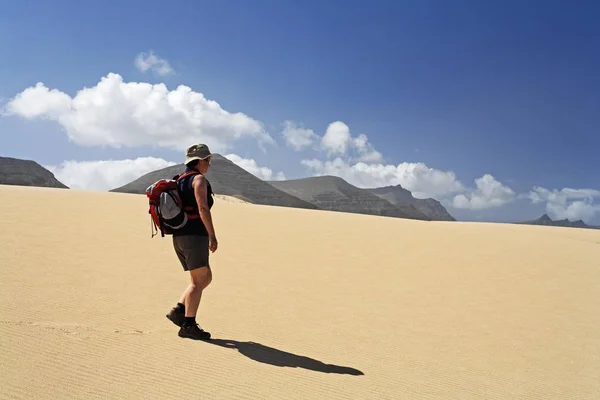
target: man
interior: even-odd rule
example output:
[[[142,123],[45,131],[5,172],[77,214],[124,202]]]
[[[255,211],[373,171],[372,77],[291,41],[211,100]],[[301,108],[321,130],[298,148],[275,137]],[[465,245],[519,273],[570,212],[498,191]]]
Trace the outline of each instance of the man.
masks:
[[[212,189],[205,176],[210,166],[212,155],[207,145],[203,144],[191,145],[187,150],[185,162],[186,166],[186,172],[191,171],[197,172],[181,179],[178,183],[184,207],[193,207],[193,213],[198,213],[201,218],[189,219],[186,225],[173,233],[173,246],[184,270],[189,272],[191,282],[183,293],[177,305],[167,314],[167,318],[180,327],[178,335],[183,338],[200,339],[210,339],[210,333],[201,329],[195,319],[203,291],[212,282],[212,274],[209,262],[209,252],[215,252],[218,245],[212,220],[211,209],[214,202]]]

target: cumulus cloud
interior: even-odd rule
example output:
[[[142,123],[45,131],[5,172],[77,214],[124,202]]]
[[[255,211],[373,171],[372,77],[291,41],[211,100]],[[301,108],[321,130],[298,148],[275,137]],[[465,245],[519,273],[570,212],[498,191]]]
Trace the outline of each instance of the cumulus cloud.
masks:
[[[287,145],[297,151],[305,149],[309,147],[319,139],[319,136],[311,129],[307,129],[302,127],[291,121],[284,121],[284,128],[281,135],[285,138]]]
[[[516,193],[509,187],[504,185],[489,174],[486,174],[475,180],[476,189],[467,191],[466,193],[456,195],[453,200],[452,204],[454,208],[477,210],[498,207],[505,205],[515,200],[517,197]]]
[[[347,160],[367,162],[380,162],[382,159],[382,154],[375,150],[365,134],[361,134],[357,137],[353,137],[347,124],[341,121],[334,121],[328,125],[324,135],[321,137],[312,130],[303,127],[291,121],[285,121],[282,136],[285,138],[287,145],[297,151],[305,150],[310,147],[314,150],[324,152],[328,158],[341,157]]]
[[[157,146],[182,151],[191,143],[202,142],[209,144],[212,150],[218,152],[228,151],[233,142],[241,138],[251,137],[257,140],[260,146],[275,143],[261,123],[240,112],[234,113],[225,110],[216,102],[184,85],[180,85],[174,90],[170,90],[163,84],[124,82],[119,74],[110,73],[99,81],[96,86],[79,90],[74,97],[55,89],[50,90],[42,82],[26,89],[11,99],[4,109],[4,115],[14,115],[29,119],[43,118],[55,121],[62,126],[72,141],[81,146],[107,146],[116,147]]]
[[[344,123],[340,121],[336,121],[329,124],[325,134],[322,138],[321,141],[322,146],[327,150],[329,155],[344,155],[346,152],[351,142],[351,137],[349,127]]]
[[[357,137],[352,136],[348,125],[341,121],[336,121],[329,124],[324,135],[321,139],[321,149],[327,152],[328,157],[342,157],[353,160],[364,162],[380,162],[382,158],[381,153],[375,150],[365,134],[361,134]]]
[[[70,112],[71,100],[70,96],[56,89],[50,89],[45,87],[43,83],[37,83],[35,86],[27,88],[12,99],[5,105],[2,115],[6,116],[17,115],[27,119],[41,118],[53,120],[57,120],[63,115]]]
[[[254,159],[246,159],[239,156],[235,154],[229,154],[224,156],[226,158],[245,170],[250,173],[262,180],[286,180],[285,176],[283,172],[280,172],[274,175],[272,169],[265,167],[260,167]]]
[[[438,198],[464,190],[462,183],[457,179],[455,173],[451,171],[443,171],[432,168],[423,163],[410,163],[406,162],[395,165],[391,164],[374,163],[370,164],[364,162],[350,163],[338,157],[333,160],[323,161],[315,159],[303,160],[302,164],[310,170],[315,176],[332,175],[337,176],[358,187],[368,188],[392,185],[399,185],[412,192],[415,198]]]
[[[155,73],[161,76],[169,75],[174,73],[174,71],[167,60],[159,57],[152,51],[148,52],[143,52],[139,53],[135,59],[134,63],[137,68],[142,72],[147,72],[148,70],[152,70]]]
[[[141,157],[135,159],[113,160],[85,161],[65,161],[58,165],[45,165],[44,167],[53,173],[57,179],[72,189],[94,190],[105,191],[124,185],[149,172],[177,164],[160,158],[148,157]]]
[[[352,139],[352,143],[358,154],[358,161],[369,163],[374,163],[382,161],[382,154],[375,150],[371,143],[368,141],[368,137],[364,134],[360,134],[358,137]]]
[[[574,221],[580,219],[589,224],[598,212],[600,214],[600,204],[595,204],[594,200],[600,197],[600,191],[592,189],[580,189],[564,188],[561,190],[549,190],[545,188],[536,186],[525,196],[534,204],[546,202],[546,210],[549,216],[554,219],[567,219]]]
[[[170,166],[177,165],[178,163],[155,157],[140,157],[135,159],[80,161],[68,160],[56,165],[47,165],[43,166],[55,175],[57,179],[72,189],[94,190],[105,191],[124,185],[147,173]],[[264,180],[284,180],[285,176],[282,171],[276,174],[269,168],[259,166],[254,159],[245,159],[235,154],[229,154],[224,156],[250,173]]]

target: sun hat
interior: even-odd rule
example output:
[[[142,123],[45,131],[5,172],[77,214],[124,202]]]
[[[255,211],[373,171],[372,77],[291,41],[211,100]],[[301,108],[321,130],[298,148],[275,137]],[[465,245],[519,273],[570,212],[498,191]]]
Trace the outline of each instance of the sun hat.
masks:
[[[189,146],[186,152],[185,164],[188,165],[191,161],[198,160],[203,160],[212,157],[213,155],[206,144],[196,144]]]

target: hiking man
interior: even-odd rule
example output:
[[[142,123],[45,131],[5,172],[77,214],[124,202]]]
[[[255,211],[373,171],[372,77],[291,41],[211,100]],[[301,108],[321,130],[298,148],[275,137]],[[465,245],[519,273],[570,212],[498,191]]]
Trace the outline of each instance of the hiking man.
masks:
[[[203,291],[212,282],[212,274],[209,262],[209,252],[215,252],[218,246],[210,210],[214,202],[212,189],[205,176],[210,166],[212,155],[207,145],[203,144],[194,144],[187,149],[185,158],[186,172],[192,171],[197,172],[185,177],[178,182],[183,206],[193,208],[195,213],[199,213],[200,218],[189,219],[185,226],[173,232],[173,245],[184,271],[189,271],[191,282],[181,296],[180,301],[173,307],[166,317],[180,328],[178,335],[183,338],[202,339],[210,339],[210,333],[201,329],[195,319]]]

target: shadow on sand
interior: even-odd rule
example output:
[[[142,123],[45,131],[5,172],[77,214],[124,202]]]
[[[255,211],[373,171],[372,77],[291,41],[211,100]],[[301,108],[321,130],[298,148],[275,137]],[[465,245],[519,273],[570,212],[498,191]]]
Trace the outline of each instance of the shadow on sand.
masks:
[[[227,348],[236,349],[245,356],[255,361],[281,367],[302,368],[318,372],[340,374],[357,375],[365,375],[362,371],[353,368],[328,364],[322,362],[311,358],[283,351],[254,342],[241,342],[233,340],[221,339],[210,339],[203,342]]]

